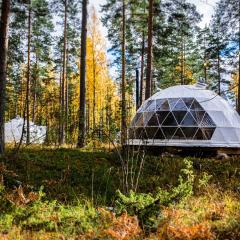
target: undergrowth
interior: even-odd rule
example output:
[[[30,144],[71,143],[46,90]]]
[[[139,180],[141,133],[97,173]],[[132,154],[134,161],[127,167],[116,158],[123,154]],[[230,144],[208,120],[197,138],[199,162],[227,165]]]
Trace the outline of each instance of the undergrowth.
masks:
[[[240,186],[239,182],[240,170],[240,165],[237,158],[225,160],[172,157],[147,157],[140,182],[139,192],[130,191],[128,195],[121,192],[121,175],[120,166],[115,155],[102,152],[91,153],[68,149],[51,150],[47,149],[26,149],[17,156],[7,155],[0,166],[0,239],[126,239],[157,239],[164,240],[229,239],[234,240],[240,239],[240,205],[239,196]]]

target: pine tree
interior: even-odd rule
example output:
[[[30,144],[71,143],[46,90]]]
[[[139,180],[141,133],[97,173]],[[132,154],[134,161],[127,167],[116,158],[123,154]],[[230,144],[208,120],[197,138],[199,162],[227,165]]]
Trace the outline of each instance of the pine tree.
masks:
[[[11,16],[11,20],[9,24],[9,46],[8,53],[9,57],[8,60],[8,66],[7,73],[8,71],[7,93],[7,97],[6,108],[8,115],[6,116],[7,120],[14,118],[18,115],[23,116],[23,109],[21,105],[23,102],[18,100],[22,98],[25,91],[23,87],[22,69],[23,63],[24,65],[25,54],[24,50],[26,49],[27,35],[26,27],[27,21],[26,22],[27,16],[26,14],[27,10],[26,5],[22,4],[23,3],[14,2],[11,7],[12,14]],[[12,94],[8,93],[8,89],[12,89],[13,93]]]
[[[85,123],[86,117],[85,107],[86,101],[86,59],[87,29],[87,10],[88,0],[83,0],[82,3],[82,19],[81,46],[80,75],[80,98],[79,105],[80,103],[79,116],[79,126],[78,141],[77,146],[80,148],[84,147],[85,143],[85,135],[86,127]]]
[[[7,44],[8,38],[8,27],[9,23],[10,7],[10,0],[4,0],[2,1],[1,12],[0,33],[0,104],[0,155],[4,153],[5,147],[4,123],[5,105],[6,86],[7,76],[6,72],[7,70],[7,58],[8,42]]]
[[[31,0],[29,0],[28,5],[28,35],[27,46],[28,44],[27,51],[27,70],[26,75],[27,79],[26,90],[26,144],[29,144],[30,142],[30,96],[31,72],[30,73],[31,69],[31,42],[32,18],[32,11]]]
[[[230,70],[230,72],[238,76],[238,84],[234,87],[237,88],[237,109],[240,114],[240,53],[239,55],[240,47],[240,3],[238,0],[234,0],[226,1],[222,0],[218,3],[215,15],[220,14],[219,20],[218,29],[219,27],[221,34],[226,37],[221,40],[225,42],[224,54],[223,53],[227,63],[225,64]],[[216,16],[212,21],[216,22]]]
[[[122,145],[125,144],[127,133],[127,123],[126,116],[127,112],[126,107],[126,7],[125,0],[123,0],[122,3],[122,23],[121,28],[122,26],[121,33],[121,66],[122,64],[121,77],[122,78],[121,83],[121,127],[121,143]]]
[[[208,83],[211,79],[210,80],[208,75],[209,63],[209,58],[208,53],[207,55],[209,45],[211,40],[210,30],[206,25],[203,29],[199,29],[196,39],[196,45],[194,53],[195,57],[195,61],[196,65],[194,66],[195,78],[198,79],[201,77],[202,78],[204,78],[206,83]]]
[[[133,89],[133,85],[135,81],[135,70],[138,66],[139,58],[141,55],[141,49],[138,44],[138,43],[142,44],[143,29],[142,25],[138,25],[137,22],[141,22],[141,18],[144,17],[142,14],[143,5],[138,2],[140,1],[126,1],[128,0],[121,1],[113,0],[109,0],[106,4],[102,6],[102,12],[104,12],[102,19],[103,24],[107,26],[108,30],[108,37],[112,44],[110,51],[116,56],[114,63],[117,68],[118,72],[118,79],[120,83],[121,99],[121,123],[121,141],[123,145],[126,139],[126,131],[128,122],[131,117],[131,111],[133,104],[133,97],[131,99],[126,96],[130,95],[133,96]],[[144,48],[142,51],[142,56],[146,53]],[[137,25],[139,31],[136,31]],[[143,64],[142,66],[142,74],[143,72]],[[128,98],[130,102],[127,101]]]
[[[194,42],[194,38],[197,32],[197,25],[201,18],[200,14],[197,11],[195,5],[191,4],[184,0],[177,0],[175,1],[165,1],[160,3],[158,16],[154,25],[155,41],[153,52],[154,56],[154,60],[155,82],[157,82],[158,87],[167,87],[176,84],[187,84],[193,80],[188,78],[187,73],[192,71],[194,61],[190,61],[192,57]]]
[[[227,26],[222,24],[221,21],[224,11],[223,5],[222,5],[220,1],[212,18],[210,26],[211,33],[209,46],[207,52],[210,62],[210,67],[209,71],[210,75],[210,78],[213,79],[212,83],[212,87],[220,96],[222,91],[222,86],[221,86],[223,82],[222,75],[225,73],[226,69],[224,66],[225,64],[227,55],[224,54],[224,50],[226,49],[228,43],[227,42],[228,37],[227,30]]]
[[[147,63],[146,84],[146,88],[145,99],[148,99],[152,94],[152,87],[153,89],[152,82],[152,53],[153,35],[153,5],[154,1],[153,0],[149,0],[149,4],[148,9],[149,7],[148,20],[148,40],[147,57]]]
[[[39,96],[41,93],[41,83],[42,73],[41,73],[51,60],[51,53],[52,41],[53,37],[51,35],[54,29],[52,21],[52,16],[50,12],[49,6],[46,0],[34,0],[32,3],[32,10],[33,14],[32,25],[32,41],[31,39],[32,44],[33,60],[32,59],[33,65],[32,77],[31,92],[32,103],[31,118],[33,122],[35,122],[36,116],[36,109],[39,103],[38,100]]]
[[[80,26],[78,18],[79,18],[78,13],[80,10],[79,1],[75,0],[63,0],[59,1],[55,0],[52,0],[52,9],[62,21],[58,23],[62,30],[62,34],[55,39],[57,43],[55,47],[55,62],[59,72],[60,92],[59,126],[59,144],[67,143],[69,138],[68,132],[69,108],[69,85],[68,78],[72,71],[76,71],[77,65],[76,63],[79,56],[76,49],[80,46],[79,35]]]

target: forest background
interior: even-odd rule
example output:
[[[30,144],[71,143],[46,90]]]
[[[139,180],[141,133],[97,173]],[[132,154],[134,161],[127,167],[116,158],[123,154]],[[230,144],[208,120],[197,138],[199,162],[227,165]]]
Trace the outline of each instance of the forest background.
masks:
[[[152,6],[151,25],[149,29],[149,13],[150,9],[147,1],[126,1],[123,8],[123,2],[115,1],[108,1],[100,7],[101,13],[101,19],[97,16],[97,11],[93,6],[89,6],[86,46],[86,58],[82,61],[86,63],[86,77],[80,77],[81,67],[80,61],[81,49],[81,19],[85,14],[79,1],[55,1],[33,0],[30,5],[25,3],[15,2],[12,6],[9,29],[8,74],[6,101],[5,122],[18,116],[26,118],[26,139],[29,144],[29,120],[39,125],[47,126],[46,144],[63,145],[61,144],[81,145],[79,141],[80,129],[84,129],[82,142],[89,143],[93,138],[99,142],[109,142],[109,139],[115,140],[121,136],[121,143],[127,136],[127,128],[137,107],[147,98],[161,88],[165,88],[177,84],[191,84],[203,77],[210,88],[229,100],[234,107],[238,108],[239,50],[239,7],[237,1],[219,1],[214,8],[210,2],[201,2],[210,8],[215,9],[210,23],[200,27],[202,16],[195,5],[187,1],[155,1]],[[103,35],[102,23],[107,31],[107,42]],[[80,89],[85,89],[82,101],[81,108]],[[84,88],[79,85],[84,83]]]

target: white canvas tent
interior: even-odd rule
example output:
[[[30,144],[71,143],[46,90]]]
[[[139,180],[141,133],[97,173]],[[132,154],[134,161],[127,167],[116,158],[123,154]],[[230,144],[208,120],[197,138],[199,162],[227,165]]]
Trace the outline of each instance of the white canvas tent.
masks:
[[[159,91],[143,103],[137,112],[133,120],[129,129],[128,136],[130,145],[164,146],[183,147],[193,147],[240,148],[240,119],[239,115],[227,101],[212,91],[206,89],[205,85],[199,84],[194,85],[183,85],[175,86]]]
[[[6,143],[10,143],[19,142],[21,138],[22,134],[22,131],[24,123],[24,119],[17,116],[17,117],[5,123],[5,139]],[[46,126],[38,126],[36,125],[32,122],[30,122],[30,142],[32,143],[36,143],[40,144],[44,142],[46,134]],[[25,136],[24,134],[23,141],[24,143],[25,141]],[[26,127],[26,121],[25,123],[25,129]]]

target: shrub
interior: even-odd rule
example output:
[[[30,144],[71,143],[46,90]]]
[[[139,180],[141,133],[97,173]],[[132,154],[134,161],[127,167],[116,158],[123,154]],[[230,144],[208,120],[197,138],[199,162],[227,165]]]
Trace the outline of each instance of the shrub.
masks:
[[[120,214],[126,212],[132,216],[136,215],[138,218],[143,229],[149,231],[156,230],[159,223],[161,219],[161,205],[168,205],[174,202],[184,201],[193,194],[193,187],[195,176],[193,170],[192,161],[187,158],[184,161],[185,168],[181,170],[181,174],[179,177],[179,186],[175,187],[170,191],[162,190],[164,189],[159,188],[157,193],[154,197],[152,194],[138,193],[131,191],[127,196],[123,194],[118,190],[116,193],[117,197],[115,202],[116,204],[117,213]]]
[[[132,216],[137,216],[140,222],[141,227],[146,231],[155,230],[156,230],[161,217],[160,204],[159,200],[153,197],[152,194],[136,193],[132,191],[131,190],[128,196],[123,195],[118,189],[117,193],[116,206],[117,212],[119,215],[124,213],[125,212],[126,212]]]

